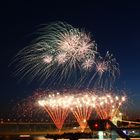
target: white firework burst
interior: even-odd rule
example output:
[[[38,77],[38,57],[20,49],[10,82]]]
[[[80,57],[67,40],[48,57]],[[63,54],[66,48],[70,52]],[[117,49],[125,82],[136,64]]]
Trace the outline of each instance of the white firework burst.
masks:
[[[53,75],[53,79],[67,80],[72,76],[72,72],[77,70],[77,69],[81,71],[84,63],[88,66],[83,67],[86,71],[86,67],[91,67],[93,62],[92,58],[94,58],[97,51],[96,44],[94,40],[93,42],[89,34],[84,31],[74,27],[66,23],[61,22],[57,22],[49,25],[42,28],[38,31],[39,37],[35,39],[31,45],[23,49],[17,54],[15,62],[18,62],[19,65],[17,65],[15,73],[18,74],[16,75],[21,74],[22,78],[30,74],[32,78],[31,81],[38,78],[43,82],[47,81]],[[90,62],[85,62],[87,61],[92,61]],[[59,83],[59,80],[58,81],[57,83]]]

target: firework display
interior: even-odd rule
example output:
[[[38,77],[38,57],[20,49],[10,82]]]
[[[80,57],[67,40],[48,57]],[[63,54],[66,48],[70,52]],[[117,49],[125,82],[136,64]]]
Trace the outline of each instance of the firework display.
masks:
[[[88,83],[88,86],[86,87],[90,87],[94,84],[95,86],[95,87],[105,89],[111,89],[113,88],[112,85],[113,87],[112,82],[113,84],[115,80],[117,75],[119,74],[119,70],[118,63],[117,64],[115,57],[114,59],[113,55],[108,52],[107,52],[104,58],[100,56],[98,58],[96,61],[95,72],[91,77]],[[94,83],[93,82],[93,81],[97,81]]]
[[[79,70],[81,71],[83,66],[83,69],[87,68],[90,66],[86,63],[91,60],[90,65],[91,68],[92,67],[91,63],[94,63],[95,54],[97,50],[95,41],[92,41],[89,33],[87,33],[83,30],[81,30],[70,25],[66,23],[60,22],[56,22],[58,23],[53,23],[40,29],[38,32],[39,36],[33,43],[33,44],[21,50],[17,55],[15,60],[20,65],[17,65],[15,73],[18,74],[16,75],[21,74],[21,78],[26,77],[24,76],[30,75],[31,77],[31,81],[37,78],[41,80],[41,83],[43,83],[49,79],[55,79],[48,82],[51,83],[49,84],[53,83],[53,85],[57,82],[61,83],[68,80],[69,81],[73,75],[74,74]]]
[[[59,94],[61,93],[54,94],[50,94],[42,99],[41,99],[38,101],[39,105],[43,107],[47,112],[51,118],[58,129],[61,129],[66,118],[69,112],[72,112],[80,126],[80,127],[83,131],[87,126],[87,119],[88,121],[92,113],[96,111],[96,114],[102,119],[108,119],[112,120],[117,114],[123,104],[123,103],[125,100],[125,96],[117,96],[114,94],[113,96],[112,92],[102,92],[103,96],[98,93],[102,91],[81,91],[81,92],[77,90],[78,91],[70,91],[63,93],[63,95]]]
[[[56,97],[53,93],[52,96],[50,93],[49,96],[47,99],[40,100],[38,101],[39,105],[40,105],[45,108],[45,109],[51,118],[58,129],[61,129],[66,118],[68,114],[68,110],[71,102],[72,102],[72,97],[66,96],[59,96],[59,94],[58,92]]]
[[[15,118],[20,121],[27,121],[29,122],[33,120],[34,117],[34,121],[41,120],[39,121],[45,120],[49,117],[46,116],[46,112],[44,111],[45,110],[38,107],[38,103],[36,101],[41,99],[45,97],[46,97],[46,92],[42,90],[37,90],[33,92],[33,95],[31,95],[20,101],[16,104],[15,105],[13,108],[11,113],[9,114],[11,115],[10,118]],[[40,119],[40,116],[44,116],[45,117]]]
[[[47,83],[47,87],[52,86],[56,87],[61,85],[66,87],[71,85],[76,87],[82,87],[80,86],[89,87],[99,86],[104,89],[105,87],[110,88],[110,84],[114,81],[109,79],[115,79],[115,74],[119,72],[118,65],[113,55],[107,52],[105,58],[101,57],[99,52],[97,52],[97,45],[89,33],[84,30],[76,28],[64,22],[56,22],[45,26],[40,29],[37,33],[38,37],[34,40],[30,46],[26,47],[19,52],[13,62],[17,64],[16,66],[15,73],[17,75],[21,75],[21,79],[27,76],[30,76],[30,81],[36,80],[40,80],[40,84]]]
[[[74,99],[70,106],[70,109],[73,114],[75,117],[80,126],[80,127],[83,131],[86,127],[87,125],[87,120],[89,120],[91,114],[94,106],[94,102],[92,102],[91,97],[88,93],[83,93],[76,96],[75,94],[75,98],[72,99]]]
[[[113,88],[116,77],[119,75],[119,66],[116,60],[112,54],[108,50],[103,58],[100,53],[97,49],[97,45],[90,34],[84,30],[76,28],[64,22],[58,22],[46,25],[39,29],[37,33],[37,37],[32,43],[32,44],[22,49],[16,56],[12,64],[17,63],[15,71],[16,75],[22,75],[21,79],[29,76],[31,81],[35,80],[40,81],[40,84],[44,84],[48,90],[39,90],[33,98],[28,98],[30,99],[29,106],[27,102],[20,108],[26,108],[25,117],[28,111],[33,112],[34,108],[32,103],[37,102],[40,107],[44,109],[52,120],[55,125],[59,130],[62,129],[64,123],[66,119],[70,112],[71,112],[80,126],[83,131],[87,126],[87,120],[94,116],[93,113],[97,116],[102,119],[108,119],[113,120],[113,119],[121,109],[122,105],[125,100],[125,96],[120,95],[116,92],[114,92]],[[59,89],[60,90],[49,90],[50,89]]]
[[[97,113],[101,119],[108,119],[112,120],[117,114],[120,109],[120,108],[125,100],[125,97],[124,96],[120,97],[119,97],[115,95],[113,95],[113,96],[107,93],[108,94],[103,95],[105,96],[100,96],[97,98],[96,99],[96,103],[95,107],[96,105],[95,109]]]

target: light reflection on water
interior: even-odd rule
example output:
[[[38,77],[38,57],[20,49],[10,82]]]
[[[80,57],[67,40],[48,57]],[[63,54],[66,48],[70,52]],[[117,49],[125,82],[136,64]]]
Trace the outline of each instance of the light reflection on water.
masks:
[[[54,140],[50,138],[45,138],[45,136],[41,136],[27,137],[16,137],[10,136],[12,137],[7,136],[3,137],[0,137],[0,140]],[[77,140],[100,140],[97,138],[85,138],[87,139],[83,138],[81,138]],[[123,140],[125,139],[119,138],[115,139],[118,140]],[[69,139],[56,139],[59,140],[71,140]],[[109,139],[102,139],[105,140],[111,140],[111,138],[107,138]],[[138,140],[140,140],[139,137]],[[136,139],[135,138],[135,140],[136,140]]]

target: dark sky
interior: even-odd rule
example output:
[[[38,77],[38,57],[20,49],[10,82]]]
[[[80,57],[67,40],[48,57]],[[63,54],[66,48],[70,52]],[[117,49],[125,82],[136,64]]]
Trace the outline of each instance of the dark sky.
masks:
[[[87,1],[78,3],[71,1],[60,2],[56,2],[42,1],[38,0],[32,2],[24,1],[1,3],[0,12],[0,45],[1,49],[0,54],[1,59],[0,64],[0,79],[1,83],[0,102],[0,106],[1,114],[10,107],[11,102],[15,102],[19,99],[25,98],[26,96],[31,95],[33,90],[40,87],[35,83],[28,85],[24,82],[18,83],[16,78],[12,76],[12,70],[8,66],[15,55],[20,50],[28,44],[31,39],[31,34],[36,31],[38,25],[43,24],[49,23],[55,21],[65,21],[71,24],[75,27],[84,28],[91,32],[98,45],[98,49],[102,52],[109,51],[113,53],[117,60],[120,65],[120,69],[121,73],[117,87],[119,89],[123,89],[127,91],[129,100],[127,103],[128,107],[128,112],[132,112],[140,118],[140,61],[140,2],[136,1],[131,1],[125,0],[122,2],[118,0],[114,1],[97,0],[93,0],[92,3]]]

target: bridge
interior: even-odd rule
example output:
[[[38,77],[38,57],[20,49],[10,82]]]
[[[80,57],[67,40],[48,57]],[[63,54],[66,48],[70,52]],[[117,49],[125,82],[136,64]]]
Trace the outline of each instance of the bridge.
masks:
[[[63,128],[62,130],[61,128],[61,131],[56,128],[55,127],[53,123],[39,122],[2,122],[4,123],[0,123],[0,135],[6,135],[4,134],[13,135],[20,135],[25,134],[34,135],[38,135],[55,134],[60,134],[68,132],[69,133],[74,132],[78,132],[82,131],[78,128],[80,127],[72,127],[71,124],[65,124]]]
[[[7,137],[8,136],[22,136],[20,137],[29,136],[33,136],[31,137],[38,136],[44,136],[44,137],[48,135],[55,135],[72,134],[79,134],[83,133],[79,127],[78,124],[72,123],[65,123],[63,128],[60,130],[56,129],[55,125],[53,123],[45,122],[1,122],[0,125],[0,135],[2,138],[2,139]],[[130,127],[119,127],[123,130],[128,130],[132,131],[136,130],[138,131],[140,135],[140,127],[132,125],[134,126]],[[84,132],[85,136],[86,136],[92,133],[92,131],[88,128],[86,128]],[[131,122],[131,124],[136,124],[135,122]],[[129,122],[130,124],[130,121],[126,121],[124,122]],[[97,134],[96,132],[95,135]]]

